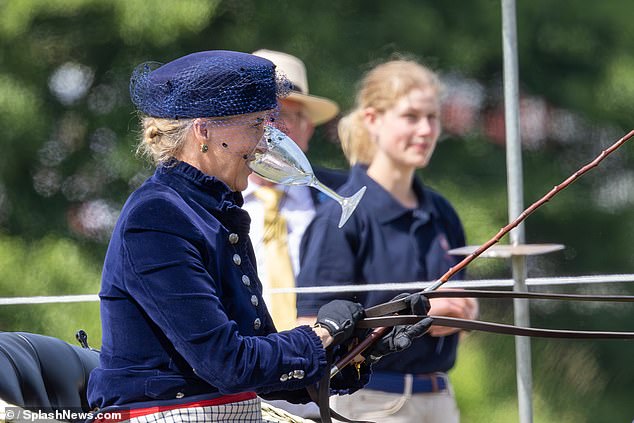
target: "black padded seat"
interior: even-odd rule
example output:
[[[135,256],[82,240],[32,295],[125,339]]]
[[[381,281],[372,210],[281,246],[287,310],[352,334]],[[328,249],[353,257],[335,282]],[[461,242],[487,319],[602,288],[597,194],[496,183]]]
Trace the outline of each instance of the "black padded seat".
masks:
[[[89,372],[99,364],[99,355],[97,351],[72,345],[57,338],[37,334],[18,332],[0,332],[0,398],[9,403],[34,410],[51,411],[69,409],[89,411],[89,406],[86,397],[86,391]]]

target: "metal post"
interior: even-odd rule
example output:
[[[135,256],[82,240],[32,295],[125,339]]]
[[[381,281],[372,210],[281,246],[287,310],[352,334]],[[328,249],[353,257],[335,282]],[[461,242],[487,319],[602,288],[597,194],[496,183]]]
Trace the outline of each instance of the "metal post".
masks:
[[[502,32],[503,44],[505,117],[508,205],[509,222],[514,219],[524,210],[523,197],[522,162],[520,132],[519,107],[519,81],[517,43],[516,12],[515,0],[502,0]],[[519,423],[529,423],[533,422],[532,409],[532,378],[530,337],[516,337],[516,371],[518,395],[519,417]],[[514,284],[514,291],[526,291],[526,259],[524,255],[512,256],[512,264]],[[529,306],[527,300],[514,300],[514,320],[516,325],[523,326],[530,326]],[[525,243],[524,227],[523,223],[509,232],[510,240],[513,245]]]

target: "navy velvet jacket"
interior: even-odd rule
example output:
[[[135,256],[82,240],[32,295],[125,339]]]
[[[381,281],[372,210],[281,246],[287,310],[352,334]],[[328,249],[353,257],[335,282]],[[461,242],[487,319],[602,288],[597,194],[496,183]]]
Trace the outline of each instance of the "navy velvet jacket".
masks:
[[[407,209],[400,204],[382,187],[367,175],[364,167],[357,165],[351,169],[349,179],[337,192],[350,196],[363,186],[367,187],[365,195],[347,223],[340,229],[336,227],[341,211],[339,205],[334,201],[324,202],[317,211],[316,216],[305,232],[300,249],[301,268],[296,284],[301,287],[398,282],[432,281],[440,277],[452,266],[458,262],[458,258],[448,254],[448,249],[464,246],[465,236],[460,220],[450,203],[437,193],[423,186],[418,179],[414,180],[413,188],[420,204],[417,209]],[[386,356],[373,366],[373,371],[418,374],[449,370],[455,363],[458,334],[445,337],[424,336],[414,341],[412,346],[404,351]],[[356,294],[326,293],[297,295],[298,316],[315,316],[321,305],[335,298],[357,301],[368,307],[387,302],[402,291],[365,291]],[[460,279],[464,275],[460,273],[453,279]]]
[[[277,334],[262,297],[262,286],[256,274],[255,258],[248,235],[250,218],[240,207],[243,201],[240,193],[233,192],[222,182],[183,162],[177,162],[167,167],[159,167],[153,176],[132,194],[124,206],[113,233],[104,263],[100,296],[103,333],[100,366],[91,373],[88,390],[89,403],[95,407],[170,400],[204,396],[211,398],[224,394],[252,391],[272,397],[305,398],[304,387],[317,381],[326,370],[326,356],[320,340],[307,325]]]

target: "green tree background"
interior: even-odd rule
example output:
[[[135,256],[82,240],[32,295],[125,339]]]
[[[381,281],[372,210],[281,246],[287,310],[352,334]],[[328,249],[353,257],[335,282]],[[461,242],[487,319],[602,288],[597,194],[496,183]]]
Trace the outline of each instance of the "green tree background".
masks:
[[[306,61],[312,92],[337,100],[344,111],[352,106],[355,84],[366,69],[398,52],[416,56],[443,74],[448,97],[477,105],[477,112],[465,129],[450,123],[430,166],[421,173],[427,184],[447,195],[463,218],[470,244],[484,243],[506,222],[506,173],[501,121],[502,54],[500,1],[488,0],[402,1],[355,0],[333,1],[180,0],[0,0],[0,125],[4,129],[0,144],[0,297],[98,293],[101,265],[110,231],[125,198],[152,170],[134,157],[137,123],[126,89],[133,66],[147,60],[164,62],[190,52],[211,49],[255,50],[268,47],[294,54]],[[629,21],[634,4],[625,0],[598,2],[517,0],[519,58],[523,111],[525,198],[528,205],[629,130],[634,103],[634,31]],[[527,241],[565,243],[565,251],[529,260],[529,276],[549,276],[630,273],[634,262],[630,246],[634,229],[633,148],[627,145],[526,221]],[[634,374],[631,363],[634,349],[632,342],[533,341],[535,422],[630,422],[633,417]],[[465,422],[517,422],[513,338],[471,332],[461,346],[458,365],[452,374]],[[99,313],[97,303],[0,306],[0,330],[40,332],[72,341],[77,328],[87,329],[92,345],[99,347]],[[569,305],[537,302],[530,307],[534,326],[626,330],[634,317],[631,306]],[[319,129],[309,155],[312,162],[335,167],[346,167],[336,140],[335,123]],[[509,277],[508,262],[480,258],[470,266],[470,278]],[[511,305],[500,301],[481,302],[483,319],[512,321]],[[567,288],[580,292],[634,293],[626,283]],[[541,112],[547,124],[531,124],[530,118]]]

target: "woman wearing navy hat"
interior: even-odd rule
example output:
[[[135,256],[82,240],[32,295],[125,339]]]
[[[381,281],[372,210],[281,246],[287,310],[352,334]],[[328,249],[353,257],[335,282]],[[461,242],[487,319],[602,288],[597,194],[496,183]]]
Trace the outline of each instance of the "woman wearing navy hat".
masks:
[[[207,421],[262,422],[258,395],[298,402],[309,402],[305,387],[318,381],[327,370],[326,348],[341,345],[351,337],[354,325],[363,315],[362,305],[348,301],[334,301],[320,309],[318,327],[303,326],[277,333],[264,303],[251,243],[248,236],[250,219],[241,207],[243,200],[240,191],[247,187],[248,161],[263,134],[264,124],[275,119],[277,99],[290,89],[276,73],[272,62],[249,54],[226,51],[208,51],[189,55],[160,66],[142,65],[134,72],[130,88],[132,99],[141,114],[142,132],[138,151],[158,165],[155,173],[127,199],[114,230],[105,259],[100,296],[103,333],[100,366],[91,373],[88,391],[89,402],[94,408],[128,410],[131,421]],[[337,393],[352,392],[368,379],[353,368],[348,375],[333,383]]]

